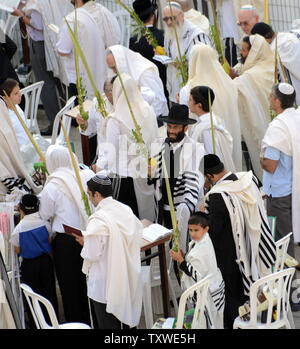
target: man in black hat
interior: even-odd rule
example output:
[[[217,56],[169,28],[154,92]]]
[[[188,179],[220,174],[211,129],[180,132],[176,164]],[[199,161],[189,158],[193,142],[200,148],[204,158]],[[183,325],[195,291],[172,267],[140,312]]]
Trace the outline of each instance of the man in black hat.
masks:
[[[157,9],[156,0],[135,0],[133,3],[134,10],[147,27],[150,29],[157,40],[158,44],[163,47],[164,45],[164,31],[159,29],[156,27],[157,17],[155,13]],[[143,36],[139,41],[136,34],[130,38],[129,47],[132,50],[139,53],[143,56],[148,59],[156,65],[159,71],[159,75],[163,83],[165,95],[168,101],[168,93],[166,85],[166,67],[161,63],[153,59],[155,53],[153,48],[147,41]]]
[[[277,35],[278,65],[279,77],[281,82],[286,82],[290,84],[295,88],[296,92],[296,102],[299,107],[300,103],[300,73],[299,69],[300,53],[300,42],[296,36],[292,33],[286,32],[279,32],[275,34],[271,26],[263,22],[259,22],[254,25],[251,31],[251,34],[259,34],[264,37],[269,44],[273,52],[275,53],[276,47],[276,37]]]
[[[266,213],[258,186],[257,180],[250,171],[237,174],[226,171],[218,156],[213,154],[204,155],[204,173],[208,186],[212,185],[205,197],[205,209],[209,216],[210,235],[216,254],[217,264],[221,271],[225,285],[224,328],[232,328],[235,319],[239,314],[238,309],[247,301],[251,284],[259,278],[271,272],[272,265],[275,261],[276,249],[269,226]]]
[[[189,117],[189,110],[187,106],[175,103],[170,110],[168,117],[164,117],[158,118],[167,124],[167,137],[162,143],[158,144],[159,148],[157,152],[152,147],[152,151],[157,162],[156,171],[153,177],[149,182],[154,183],[155,189],[155,196],[157,207],[157,219],[159,223],[163,223],[167,228],[172,228],[171,218],[165,178],[162,165],[162,156],[164,156],[167,169],[171,192],[176,214],[179,229],[181,236],[180,241],[181,249],[186,252],[188,241],[187,226],[189,217],[195,210],[201,196],[203,183],[203,175],[200,170],[200,164],[204,154],[204,149],[203,145],[194,141],[186,135],[189,125],[197,122]]]

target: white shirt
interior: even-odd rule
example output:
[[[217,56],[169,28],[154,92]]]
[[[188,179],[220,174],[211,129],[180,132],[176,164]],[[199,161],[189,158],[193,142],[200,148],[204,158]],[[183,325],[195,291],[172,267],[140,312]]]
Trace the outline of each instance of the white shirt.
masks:
[[[76,204],[67,196],[53,183],[49,182],[43,189],[39,195],[40,199],[40,210],[39,208],[40,216],[45,220],[52,220],[52,229],[54,232],[63,233],[64,229],[62,225],[63,223],[79,229],[81,228],[80,223],[80,216]]]
[[[237,39],[239,37],[236,18],[232,2],[232,0],[222,0],[222,5],[220,9],[221,23],[221,30],[222,38],[235,38]]]
[[[85,236],[84,241],[84,245],[81,252],[81,257],[91,264],[88,273],[87,290],[88,296],[89,298],[101,303],[107,303],[106,294],[107,269],[108,257],[109,232],[106,226],[99,221],[99,230],[103,230],[103,235],[91,235]],[[97,211],[101,206],[101,201],[96,208]],[[88,224],[87,229],[88,231]]]
[[[13,110],[9,109],[8,109],[11,120],[19,143],[20,147],[24,144],[30,141],[23,127],[16,114]],[[22,109],[17,105],[16,104],[16,108],[19,114],[25,123],[26,123],[26,118],[24,113]]]
[[[28,33],[30,37],[33,41],[44,41],[43,28],[43,20],[42,16],[38,11],[34,10],[32,10],[30,17],[30,26],[26,24],[26,28]]]
[[[70,36],[68,28],[66,24],[67,23],[64,23],[61,28],[58,35],[58,40],[56,45],[57,51],[67,55],[62,57],[65,65],[65,68],[69,83],[77,84],[76,83],[76,70],[74,52],[74,48],[72,40]],[[70,26],[72,30],[74,29],[74,25],[70,22]]]

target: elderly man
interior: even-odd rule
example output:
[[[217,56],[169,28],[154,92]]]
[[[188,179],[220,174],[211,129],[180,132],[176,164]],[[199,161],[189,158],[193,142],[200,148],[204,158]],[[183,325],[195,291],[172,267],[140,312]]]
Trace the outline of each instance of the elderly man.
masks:
[[[174,60],[179,58],[179,51],[176,38],[175,31],[176,30],[179,42],[181,56],[185,56],[187,61],[189,60],[190,51],[194,45],[200,42],[209,45],[211,44],[209,37],[200,27],[196,26],[188,20],[186,19],[183,11],[181,5],[176,2],[170,2],[169,5],[165,6],[163,10],[163,17],[165,32],[165,40],[164,47],[167,54],[170,57]],[[177,63],[172,64],[168,64],[167,69],[167,86],[169,93],[169,100],[174,103],[177,101],[176,96],[179,92],[182,81],[182,77],[178,77]],[[175,27],[172,27],[174,23]]]
[[[241,74],[233,79],[238,91],[238,103],[241,129],[242,135],[249,151],[254,173],[262,182],[262,171],[259,160],[260,144],[270,121],[270,114],[268,97],[274,81],[274,56],[272,51],[268,44],[262,36],[258,35],[243,38],[243,46],[240,52],[242,56],[244,64],[242,66]]]
[[[277,33],[278,66],[280,77],[281,82],[287,82],[291,84],[295,88],[296,92],[296,102],[299,107],[300,103],[300,71],[299,67],[300,57],[300,42],[294,33],[282,32]],[[276,48],[276,35],[271,26],[265,23],[259,21],[252,29],[252,34],[259,34],[263,36],[270,45],[273,52],[275,52]]]
[[[148,87],[150,89],[156,94],[152,104],[156,117],[167,115],[168,111],[167,101],[164,92],[163,84],[160,78],[157,66],[149,60],[145,58],[139,53],[131,50],[121,45],[115,45],[109,47],[107,51],[106,61],[109,68],[113,70],[114,73],[117,73],[116,67],[120,74],[125,73],[129,75],[134,79],[138,86]]]
[[[238,24],[241,28],[244,33],[244,34],[249,35],[251,34],[251,30],[255,24],[259,22],[259,15],[256,10],[255,6],[249,5],[244,5],[246,6],[242,6],[238,13]]]

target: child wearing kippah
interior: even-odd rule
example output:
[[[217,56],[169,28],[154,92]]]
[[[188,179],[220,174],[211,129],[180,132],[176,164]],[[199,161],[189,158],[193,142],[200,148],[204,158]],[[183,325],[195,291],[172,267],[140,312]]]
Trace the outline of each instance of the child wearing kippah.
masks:
[[[206,306],[210,313],[210,320],[216,328],[223,328],[223,313],[225,297],[225,291],[224,282],[220,271],[217,266],[214,248],[208,233],[209,228],[208,221],[209,223],[208,216],[202,212],[195,212],[190,218],[188,224],[189,232],[191,240],[189,244],[188,252],[184,255],[183,251],[179,248],[178,252],[170,251],[171,258],[179,263],[179,266],[183,273],[181,279],[181,287],[184,291],[205,277],[210,274],[211,275],[209,287],[209,292]],[[205,327],[209,327],[207,323]]]
[[[58,316],[58,308],[56,292],[54,268],[51,255],[51,227],[49,222],[42,220],[39,214],[39,200],[36,195],[27,194],[22,197],[19,206],[21,220],[15,228],[10,239],[10,243],[14,246],[16,252],[21,258],[21,264],[20,268],[21,278],[21,282],[26,284],[31,287],[33,291],[41,295],[50,301]],[[29,310],[29,314],[30,327],[33,326],[33,321]]]

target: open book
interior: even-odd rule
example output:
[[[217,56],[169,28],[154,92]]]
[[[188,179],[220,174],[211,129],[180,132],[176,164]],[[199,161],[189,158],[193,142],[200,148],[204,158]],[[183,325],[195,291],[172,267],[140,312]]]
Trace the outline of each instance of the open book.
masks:
[[[11,13],[12,12],[14,11],[14,8],[18,8],[20,1],[21,0],[1,0],[0,3],[0,10],[4,10]]]
[[[65,115],[70,116],[68,117],[76,118],[78,113],[79,113],[79,107],[77,104],[77,106],[66,112]],[[87,100],[83,102],[83,107],[86,112],[89,112],[91,109],[93,105],[93,101],[91,100]]]
[[[170,57],[166,55],[155,55],[154,54],[153,59],[163,64],[167,64],[174,63],[174,60]]]
[[[156,223],[148,226],[143,229],[142,238],[150,242],[152,242],[167,236],[172,233],[172,229],[170,229],[166,228],[159,224],[157,224]]]

